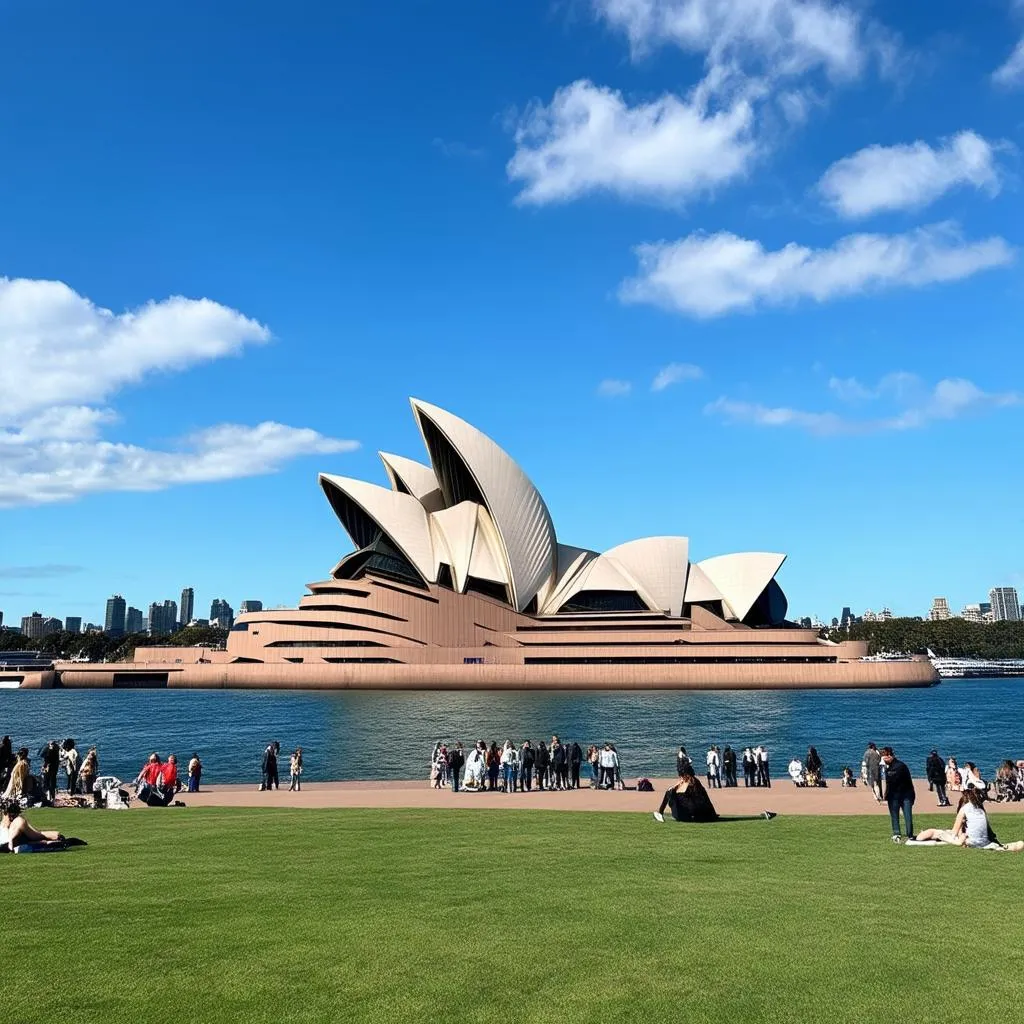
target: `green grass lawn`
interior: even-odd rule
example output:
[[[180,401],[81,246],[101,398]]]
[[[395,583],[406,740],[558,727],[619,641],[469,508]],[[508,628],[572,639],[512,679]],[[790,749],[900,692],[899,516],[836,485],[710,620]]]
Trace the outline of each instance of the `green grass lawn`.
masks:
[[[1020,912],[1024,855],[892,846],[886,817],[792,818],[704,826],[660,825],[638,814],[457,811],[171,809],[123,814],[83,811],[36,812],[34,822],[85,837],[90,847],[65,854],[0,858],[5,901],[3,944],[8,989],[0,1003],[0,1022],[141,1022],[272,1021],[617,1022],[621,1021],[816,1022],[911,1021],[967,1013],[971,1020],[1019,1021],[1024,1005],[1024,921]],[[997,816],[1001,838],[1024,837],[1024,815]],[[949,820],[925,815],[919,827]]]

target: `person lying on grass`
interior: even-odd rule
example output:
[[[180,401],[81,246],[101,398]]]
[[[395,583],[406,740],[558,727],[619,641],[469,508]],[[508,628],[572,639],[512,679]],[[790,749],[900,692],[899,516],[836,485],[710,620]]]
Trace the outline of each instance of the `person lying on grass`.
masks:
[[[691,765],[686,765],[681,768],[678,782],[667,790],[659,807],[653,816],[657,821],[663,822],[666,808],[670,809],[673,819],[680,822],[705,823],[719,821],[746,820],[740,817],[721,818],[715,809],[703,785],[695,776]],[[775,817],[774,812],[766,811],[761,815],[751,816],[769,818]]]
[[[917,842],[937,841],[970,848],[1018,852],[1024,851],[1024,841],[1018,841],[1007,844],[999,844],[992,829],[983,805],[984,797],[982,790],[972,787],[964,791],[953,825],[951,829],[927,829],[917,835]]]
[[[22,814],[18,801],[11,799],[0,801],[0,852],[14,852],[15,847],[27,844],[58,843],[64,842],[65,838],[61,833],[51,830],[45,831],[36,829],[30,825]]]

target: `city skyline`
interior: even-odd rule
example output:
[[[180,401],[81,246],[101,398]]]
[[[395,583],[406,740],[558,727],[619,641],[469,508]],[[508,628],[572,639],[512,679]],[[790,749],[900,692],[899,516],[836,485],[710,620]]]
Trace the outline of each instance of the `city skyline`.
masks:
[[[1018,169],[1024,138],[1019,106],[1024,77],[1006,62],[1024,26],[1019,3],[872,5],[824,2],[815,34],[783,16],[690,25],[640,16],[644,3],[461,5],[404,10],[312,3],[308,31],[283,32],[281,7],[254,0],[241,20],[222,7],[161,11],[117,0],[99,7],[19,7],[19,31],[48,45],[11,47],[0,67],[11,204],[0,246],[0,356],[6,384],[0,407],[0,608],[83,616],[103,594],[178,600],[183,575],[200,594],[260,594],[268,605],[290,605],[350,547],[310,487],[319,471],[385,483],[373,451],[416,452],[391,410],[409,394],[457,410],[509,447],[573,538],[595,550],[677,531],[701,540],[697,560],[731,548],[789,552],[780,580],[798,610],[890,606],[896,614],[922,615],[937,592],[959,606],[982,600],[994,580],[1024,591],[1023,481],[1007,467],[1007,441],[1024,431],[1024,357],[1016,338],[1022,291]],[[966,465],[974,480],[997,481],[1005,515],[993,516],[990,488],[960,485],[951,467]],[[186,91],[170,88],[185,58],[190,70]]]

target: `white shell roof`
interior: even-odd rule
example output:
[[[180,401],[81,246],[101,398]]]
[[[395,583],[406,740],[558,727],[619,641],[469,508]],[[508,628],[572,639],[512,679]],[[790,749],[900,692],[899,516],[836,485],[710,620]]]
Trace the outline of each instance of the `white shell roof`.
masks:
[[[400,490],[399,483],[429,511],[435,511],[443,507],[443,500],[434,470],[430,467],[408,458],[380,451],[379,456],[383,462],[393,489]]]
[[[557,548],[557,571],[545,596],[541,610],[542,614],[554,614],[562,602],[561,594],[571,583],[574,577],[586,564],[599,556],[596,551],[558,543]]]
[[[474,541],[472,555],[470,561],[469,575],[484,580],[506,584],[510,582],[497,533],[486,509],[477,505],[478,515],[477,532]]]
[[[542,497],[518,464],[490,438],[462,419],[433,405],[412,398],[412,406],[421,430],[423,417],[433,423],[460,457],[477,485],[498,536],[511,586],[513,603],[518,610],[523,611],[552,578],[556,568],[556,541],[553,523]]]
[[[332,487],[344,494],[376,524],[396,549],[402,552],[427,582],[436,582],[437,575],[427,513],[416,497],[360,480],[321,473],[319,479],[322,488]],[[351,536],[350,523],[341,522]]]
[[[643,538],[628,542],[608,550],[602,557],[615,559],[640,586],[653,603],[653,607],[661,610],[676,618],[681,615],[689,562],[688,553],[688,538],[677,536]],[[600,589],[592,586],[587,589]]]
[[[688,574],[684,600],[688,603],[694,603],[724,600],[723,595],[707,576],[698,564],[691,564]]]
[[[719,556],[704,560],[697,564],[707,578],[721,593],[736,619],[743,620],[761,593],[776,574],[786,558],[785,554],[760,552],[744,552]]]
[[[477,526],[477,511],[479,507],[475,502],[464,501],[452,507],[431,514],[430,519],[435,538],[435,554],[437,563],[446,562],[450,565],[456,591],[463,592],[469,572]]]
[[[635,592],[651,610],[657,610],[658,606],[637,580],[631,576],[623,564],[609,554],[602,554],[583,565],[570,582],[557,596],[557,604],[551,602],[556,611],[569,602],[573,596],[584,591],[612,591]]]

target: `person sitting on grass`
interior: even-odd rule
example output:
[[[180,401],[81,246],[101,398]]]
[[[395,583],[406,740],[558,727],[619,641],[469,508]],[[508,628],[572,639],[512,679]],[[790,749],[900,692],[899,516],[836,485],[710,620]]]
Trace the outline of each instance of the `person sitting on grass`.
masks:
[[[1016,852],[1024,851],[1024,841],[1017,841],[1007,844],[998,843],[991,829],[987,814],[984,809],[984,793],[980,789],[972,787],[964,792],[953,825],[951,829],[926,829],[918,834],[917,839],[919,843],[934,841],[972,848]]]
[[[672,818],[678,822],[705,823],[724,821],[752,820],[756,818],[772,819],[777,815],[769,810],[755,816],[735,816],[724,818],[719,816],[701,782],[694,775],[692,765],[683,768],[677,783],[666,791],[658,810],[652,814],[657,822],[664,822],[664,813],[667,807],[671,812]]]
[[[25,796],[29,787],[30,769],[30,761],[28,748],[23,747],[18,750],[16,760],[10,775],[6,789],[3,795],[3,799],[17,799]]]
[[[852,788],[856,786],[856,780],[850,767],[846,765],[843,770],[841,785],[844,788]]]
[[[16,847],[32,844],[59,844],[65,842],[65,838],[60,832],[38,830],[31,826],[22,814],[18,800],[5,799],[0,802],[0,852],[14,852]]]

